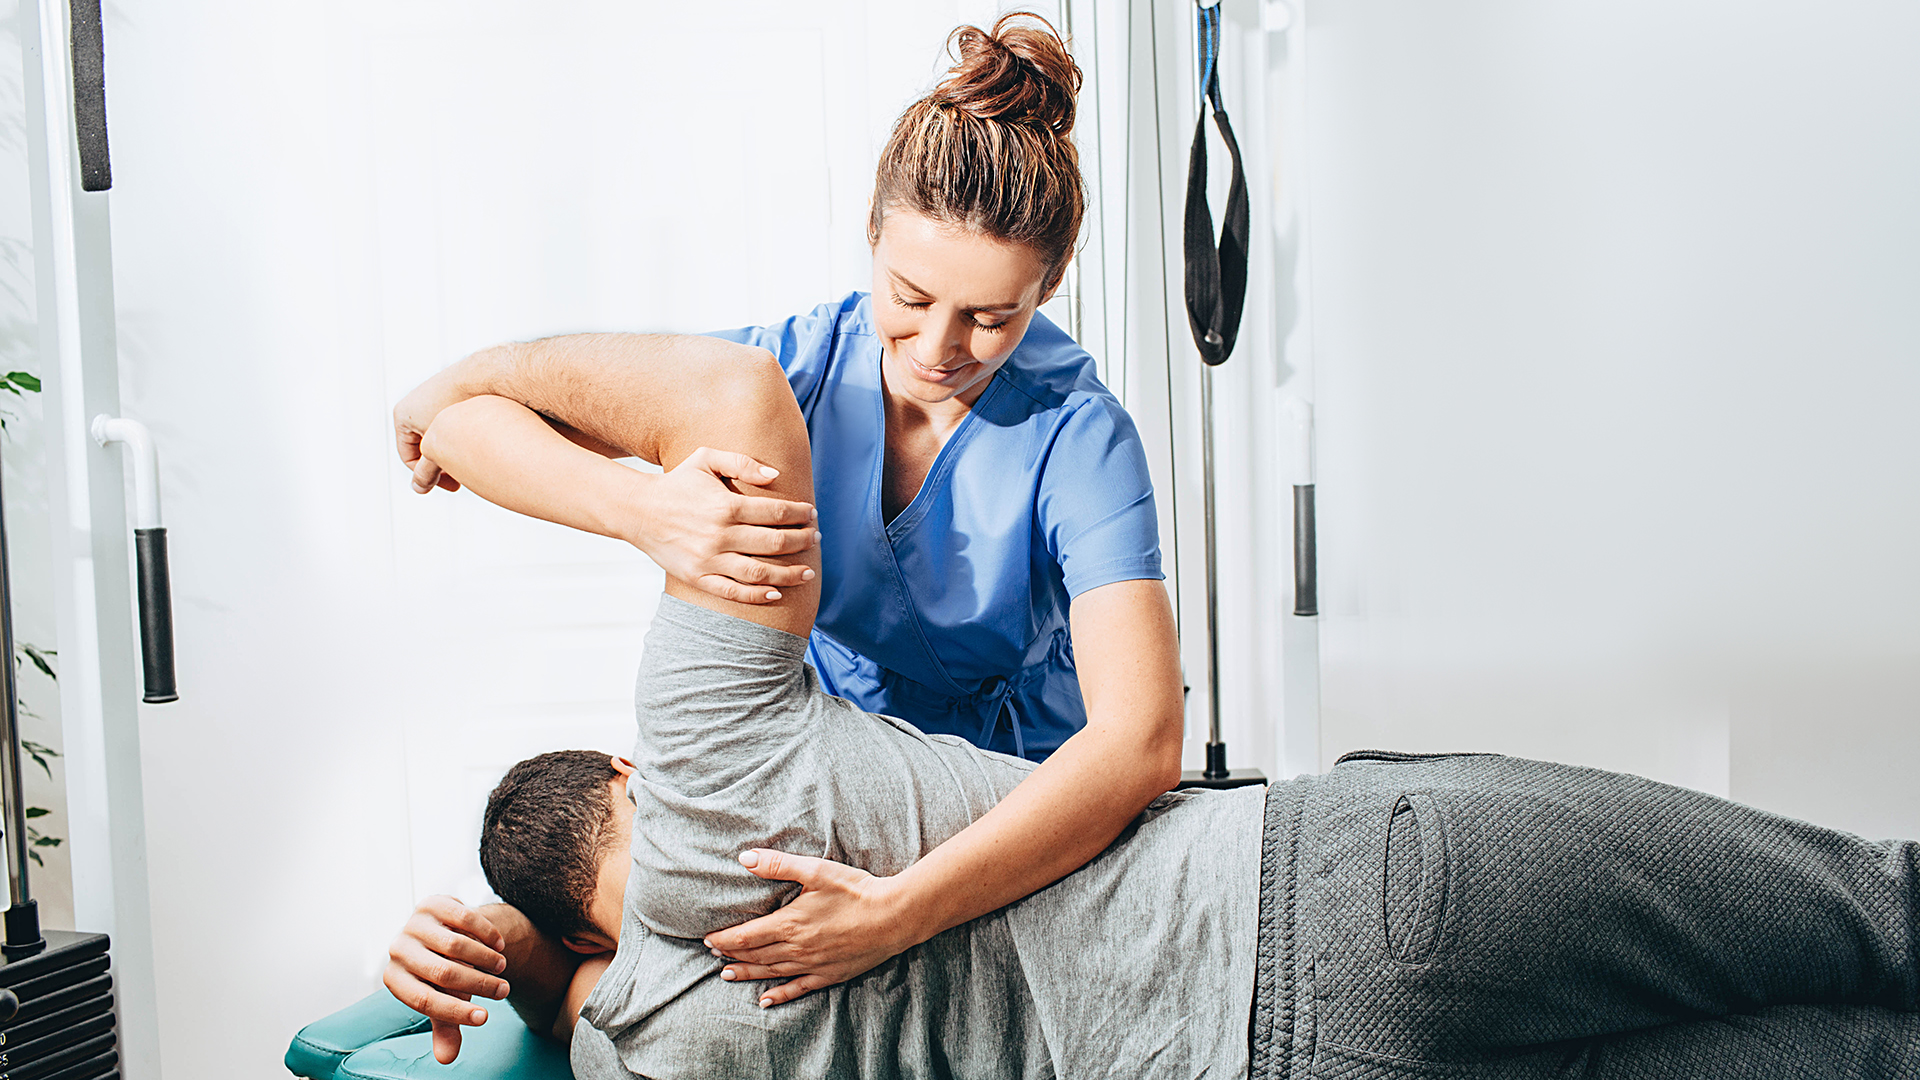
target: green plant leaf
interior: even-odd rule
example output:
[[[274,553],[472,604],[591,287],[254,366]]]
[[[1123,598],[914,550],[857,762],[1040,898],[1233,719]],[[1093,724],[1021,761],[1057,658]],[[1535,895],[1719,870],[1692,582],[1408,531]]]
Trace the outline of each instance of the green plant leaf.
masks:
[[[49,809],[41,807],[30,807],[25,810],[25,816],[30,819],[48,816],[51,812]]]
[[[21,745],[31,753],[54,757],[62,756],[60,752],[37,742],[30,740],[22,740]]]
[[[0,378],[0,388],[19,396],[22,392],[9,381]]]
[[[43,387],[39,378],[27,372],[18,371],[9,373],[5,377],[8,382],[31,392],[40,392]]]
[[[39,852],[30,850],[28,853],[30,858],[38,865],[44,867],[45,864]]]
[[[56,847],[62,844],[63,838],[47,836],[42,836],[32,841],[33,846],[40,847]]]

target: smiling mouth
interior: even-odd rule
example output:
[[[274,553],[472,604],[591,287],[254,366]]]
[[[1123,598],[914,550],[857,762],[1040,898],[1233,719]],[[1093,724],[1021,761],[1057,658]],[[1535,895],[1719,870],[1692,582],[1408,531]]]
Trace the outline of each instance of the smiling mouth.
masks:
[[[941,369],[928,367],[908,357],[908,363],[917,376],[927,381],[939,383],[951,380],[956,374],[972,364],[970,361],[952,368]]]

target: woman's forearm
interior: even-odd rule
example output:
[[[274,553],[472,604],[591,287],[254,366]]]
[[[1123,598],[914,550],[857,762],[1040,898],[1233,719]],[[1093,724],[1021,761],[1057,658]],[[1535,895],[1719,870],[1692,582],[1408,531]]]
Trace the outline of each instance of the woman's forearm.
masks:
[[[1116,583],[1083,593],[1072,609],[1075,650],[1089,722],[988,813],[893,879],[894,896],[915,942],[999,908],[1058,880],[1097,856],[1155,798],[1177,783],[1182,724],[1177,645],[1164,589],[1158,581]]]
[[[1152,799],[1170,788],[1165,768],[1149,754],[1143,754],[1138,740],[1090,726],[1070,739],[994,809],[894,878],[901,918],[915,943],[1023,898],[1073,872],[1103,851]]]

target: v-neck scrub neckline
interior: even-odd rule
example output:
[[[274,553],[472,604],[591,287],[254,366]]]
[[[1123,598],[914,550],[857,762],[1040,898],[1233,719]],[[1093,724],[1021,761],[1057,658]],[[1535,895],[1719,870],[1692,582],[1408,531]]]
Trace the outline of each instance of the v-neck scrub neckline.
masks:
[[[882,377],[883,392],[876,400],[876,407],[881,411],[877,421],[882,432],[882,453],[877,456],[872,471],[873,513],[890,543],[902,535],[925,513],[926,505],[937,496],[936,490],[976,424],[979,407],[998,391],[1000,384],[999,372],[994,375],[941,446],[913,498],[891,522],[885,518],[885,443],[884,436],[886,421],[883,371]]]
[[[1098,379],[1093,359],[1047,318],[1036,315],[1027,333],[941,448],[914,498],[890,524],[884,520],[885,404],[880,345],[867,295],[859,292],[782,322],[714,335],[768,349],[780,360],[808,425],[822,544],[821,609],[808,654],[828,691],[874,712],[900,717],[931,733],[955,734],[985,748],[1041,759],[1086,723],[1067,625],[1071,600],[1085,590],[1121,580],[1161,579],[1158,522],[1145,455],[1132,421]]]

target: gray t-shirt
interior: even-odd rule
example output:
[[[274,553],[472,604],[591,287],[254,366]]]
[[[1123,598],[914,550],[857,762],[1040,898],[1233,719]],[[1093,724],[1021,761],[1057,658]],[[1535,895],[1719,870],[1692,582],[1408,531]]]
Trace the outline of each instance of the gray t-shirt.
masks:
[[[1253,974],[1263,789],[1162,796],[1113,845],[1079,872],[1005,909],[948,931],[852,980],[769,1010],[756,1005],[761,983],[724,983],[702,936],[773,910],[797,893],[797,884],[762,881],[738,865],[737,854],[750,847],[768,847],[847,862],[879,875],[895,874],[994,806],[1033,765],[873,714],[824,693],[804,658],[806,640],[665,596],[648,637],[638,683],[633,860],[619,950],[581,1012],[571,1055],[582,1080],[639,1075],[657,1080],[743,1076],[868,1077],[1160,1077],[1245,1076]]]

